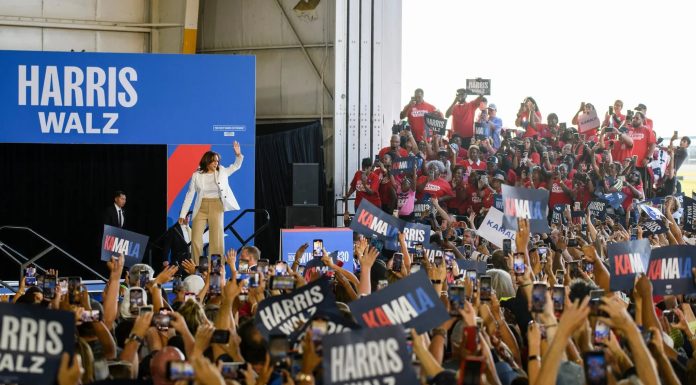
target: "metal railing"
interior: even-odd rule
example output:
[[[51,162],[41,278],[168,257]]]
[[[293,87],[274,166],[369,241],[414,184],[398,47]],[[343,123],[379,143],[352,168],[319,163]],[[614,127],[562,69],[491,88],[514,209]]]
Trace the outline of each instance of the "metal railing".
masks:
[[[30,258],[13,248],[5,241],[0,238],[0,252],[8,257],[14,262],[18,264],[20,269],[20,277],[22,277],[27,266],[32,265],[44,273],[48,271],[35,262],[54,250],[59,252],[74,262],[93,274],[104,282],[108,282],[108,279],[54,243],[32,229],[28,227],[18,226],[2,226],[0,229],[0,236],[6,230],[11,230],[20,231],[32,234],[35,238],[44,242],[47,246],[45,249]],[[7,287],[10,286],[0,280],[0,285]]]
[[[237,239],[241,244],[239,249],[237,251],[239,252],[249,241],[253,239],[270,225],[270,216],[269,212],[265,209],[245,209],[235,218],[231,222],[225,226],[224,231],[230,230]],[[245,215],[251,212],[255,214],[260,213],[265,214],[265,223],[251,234],[250,236],[245,239],[243,239],[239,233],[234,228],[234,224],[238,221]]]

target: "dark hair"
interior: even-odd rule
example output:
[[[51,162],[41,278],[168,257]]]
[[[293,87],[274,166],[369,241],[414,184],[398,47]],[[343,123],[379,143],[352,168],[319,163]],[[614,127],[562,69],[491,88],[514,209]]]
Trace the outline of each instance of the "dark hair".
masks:
[[[529,96],[525,99],[525,101],[528,100],[532,101],[532,102],[534,106],[534,112],[539,111],[539,109],[537,103],[533,97]]]
[[[363,158],[361,164],[363,169],[371,167],[373,162],[372,158]]]
[[[424,93],[423,89],[419,88],[418,88],[414,91],[414,95],[415,93],[419,93],[420,92],[421,94],[425,94]]]
[[[599,289],[597,285],[590,281],[585,281],[579,278],[576,278],[570,283],[569,288],[569,298],[570,302],[574,302],[574,301],[579,299],[581,301],[587,296],[589,296],[591,291]]]
[[[199,169],[197,169],[201,172],[206,172],[207,170],[208,165],[214,161],[215,160],[215,156],[217,156],[218,162],[221,160],[221,155],[214,151],[206,151],[208,152],[204,153],[199,163]],[[218,168],[219,170],[219,165]]]
[[[113,194],[113,199],[115,199],[121,196],[121,195],[125,195],[127,194],[123,191],[121,190],[115,190]]]
[[[685,136],[680,140],[685,141],[686,141],[689,146],[690,146],[691,142],[691,139],[687,136]]]
[[[488,101],[486,97],[482,96],[480,97],[480,101],[485,102],[487,103]]]

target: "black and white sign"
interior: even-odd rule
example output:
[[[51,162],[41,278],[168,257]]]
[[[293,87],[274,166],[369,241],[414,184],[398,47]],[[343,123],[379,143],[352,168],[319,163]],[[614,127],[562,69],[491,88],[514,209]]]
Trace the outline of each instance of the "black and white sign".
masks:
[[[478,78],[476,79],[466,79],[466,90],[468,94],[473,95],[490,95],[491,89],[491,79],[484,79]]]
[[[441,136],[445,135],[446,131],[447,120],[436,113],[425,113],[424,118],[425,126],[429,136],[432,136],[433,134],[437,134]]]
[[[46,309],[40,306],[32,305],[0,303],[0,371],[0,383],[8,384],[12,383],[33,384],[53,383],[57,377],[62,353],[67,351],[72,358],[75,346],[75,317],[72,312]]]

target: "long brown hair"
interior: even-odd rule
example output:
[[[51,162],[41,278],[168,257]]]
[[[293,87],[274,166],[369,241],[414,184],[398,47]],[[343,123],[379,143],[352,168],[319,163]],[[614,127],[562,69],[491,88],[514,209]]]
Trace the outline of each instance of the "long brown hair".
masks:
[[[219,163],[221,160],[221,155],[214,151],[206,151],[208,152],[204,153],[199,163],[199,168],[198,170],[202,173],[206,172],[208,169],[208,165],[214,161],[216,156],[217,156]],[[219,164],[218,167],[216,170],[219,170]]]

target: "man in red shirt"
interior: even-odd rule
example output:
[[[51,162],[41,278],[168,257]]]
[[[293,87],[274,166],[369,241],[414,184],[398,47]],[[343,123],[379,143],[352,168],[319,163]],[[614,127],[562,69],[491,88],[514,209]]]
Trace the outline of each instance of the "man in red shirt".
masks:
[[[361,165],[361,169],[356,172],[350,185],[350,189],[344,197],[344,220],[349,219],[348,208],[348,199],[355,191],[356,197],[354,204],[354,208],[357,209],[362,199],[366,199],[377,207],[381,207],[381,202],[379,193],[380,179],[381,179],[379,174],[372,171],[372,159],[368,158],[364,158]]]
[[[481,95],[470,102],[466,102],[466,91],[463,89],[459,89],[453,102],[446,112],[444,117],[448,118],[452,115],[452,135],[459,135],[462,139],[462,147],[467,148],[471,143],[472,138],[474,135],[474,123],[475,113],[477,109],[484,111],[487,107],[487,99]]]
[[[437,109],[432,105],[423,100],[424,93],[422,89],[419,88],[415,90],[414,95],[408,104],[404,106],[404,107],[400,114],[400,119],[408,118],[408,122],[411,128],[413,135],[417,142],[425,140],[425,125],[424,114],[437,111]]]
[[[421,200],[426,193],[438,199],[440,204],[454,197],[454,193],[450,184],[444,177],[446,171],[443,163],[439,161],[428,161],[426,168],[429,173],[418,178],[416,189],[417,194],[415,199]]]
[[[479,147],[475,145],[470,145],[468,152],[468,158],[456,164],[464,167],[466,176],[469,176],[473,171],[478,170],[486,170],[486,162],[481,161],[479,155],[480,155],[480,151]]]
[[[400,147],[401,140],[399,135],[395,134],[391,136],[390,142],[390,146],[381,149],[378,154],[381,160],[385,154],[392,153],[396,154],[399,157],[408,157],[408,152],[404,148]]]
[[[567,170],[567,165],[561,164],[553,171],[552,175],[549,198],[549,207],[552,211],[557,204],[573,204],[572,191],[573,187],[572,180],[568,179]]]
[[[641,103],[639,103],[637,107],[634,108],[635,111],[638,111],[642,113],[644,117],[644,125],[650,129],[650,130],[654,130],[653,125],[653,121],[650,119],[646,117],[647,108],[645,104]]]
[[[605,114],[605,118],[603,122],[602,127],[611,127],[616,128],[620,127],[627,117],[621,113],[623,106],[623,102],[620,100],[616,100],[613,106],[613,114],[609,115],[609,111]]]
[[[654,131],[645,125],[645,115],[641,112],[637,110],[634,114],[629,131],[629,135],[633,141],[632,155],[636,157],[636,169],[639,171],[642,181],[645,181],[644,186],[645,199],[652,198],[652,183],[650,183],[650,175],[648,175],[648,169],[647,165],[652,161],[652,157],[656,146],[656,139]]]

